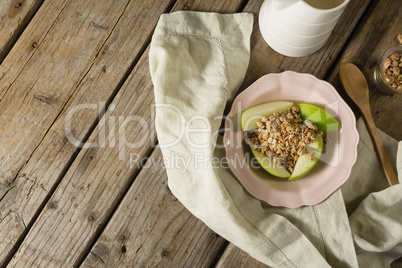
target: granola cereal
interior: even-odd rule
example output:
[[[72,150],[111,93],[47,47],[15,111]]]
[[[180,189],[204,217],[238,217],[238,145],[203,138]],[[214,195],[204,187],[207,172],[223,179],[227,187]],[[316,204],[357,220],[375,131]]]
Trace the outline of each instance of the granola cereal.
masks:
[[[310,152],[310,159],[313,160],[314,151],[308,152],[306,146],[316,140],[318,136],[322,136],[323,132],[319,130],[315,124],[307,120],[303,120],[298,106],[293,106],[292,108],[282,113],[274,113],[270,116],[264,116],[257,122],[258,128],[256,132],[248,132],[246,137],[251,147],[258,150],[261,156],[265,156],[272,157],[274,163],[279,163],[286,167],[287,170],[292,173],[299,156]]]
[[[401,71],[402,65],[402,54],[398,53],[393,53],[384,60],[383,65],[383,72],[385,80],[390,86],[398,90],[402,90],[402,75]]]

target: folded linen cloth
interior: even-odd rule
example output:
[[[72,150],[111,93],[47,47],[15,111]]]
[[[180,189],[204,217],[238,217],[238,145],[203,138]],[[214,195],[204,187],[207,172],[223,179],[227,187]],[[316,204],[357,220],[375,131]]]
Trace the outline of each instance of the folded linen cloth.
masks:
[[[320,204],[293,209],[271,206],[250,196],[226,168],[218,166],[225,157],[225,151],[217,145],[221,140],[218,132],[226,102],[231,99],[241,84],[248,66],[250,50],[250,36],[253,24],[252,13],[227,14],[181,11],[162,15],[154,32],[149,53],[150,71],[154,85],[156,117],[155,122],[159,143],[163,153],[168,177],[168,185],[172,192],[185,207],[214,231],[258,260],[273,267],[384,267],[402,255],[402,214],[397,212],[402,205],[402,184],[388,188],[363,122],[359,119],[358,128],[361,138],[359,145],[358,160],[348,181],[345,185]],[[395,159],[396,141],[382,133],[386,148],[392,153],[391,158]]]

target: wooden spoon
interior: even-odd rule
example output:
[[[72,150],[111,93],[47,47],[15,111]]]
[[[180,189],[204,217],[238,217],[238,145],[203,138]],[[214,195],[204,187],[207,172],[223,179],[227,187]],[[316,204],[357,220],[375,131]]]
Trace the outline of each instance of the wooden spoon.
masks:
[[[369,90],[367,82],[362,72],[354,64],[350,63],[343,63],[340,69],[340,76],[341,82],[348,95],[352,99],[362,112],[367,127],[377,153],[384,171],[386,177],[388,181],[391,186],[399,183],[397,176],[392,166],[379,135],[372,116],[369,103]]]

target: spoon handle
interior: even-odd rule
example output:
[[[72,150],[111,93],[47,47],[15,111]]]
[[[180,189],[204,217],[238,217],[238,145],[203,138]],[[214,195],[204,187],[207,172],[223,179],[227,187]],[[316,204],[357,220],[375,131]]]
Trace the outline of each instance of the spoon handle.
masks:
[[[395,185],[399,183],[397,176],[392,166],[389,158],[378,132],[371,114],[370,107],[364,109],[360,109],[363,114],[364,119],[375,148],[386,177],[390,186]]]

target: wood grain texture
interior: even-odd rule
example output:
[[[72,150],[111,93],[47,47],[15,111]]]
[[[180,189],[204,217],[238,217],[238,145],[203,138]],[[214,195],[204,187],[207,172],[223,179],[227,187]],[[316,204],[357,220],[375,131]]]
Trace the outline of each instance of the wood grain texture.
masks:
[[[358,109],[346,94],[340,82],[338,73],[342,62],[350,62],[355,64],[363,73],[368,81],[370,92],[370,105],[376,127],[383,131],[397,140],[402,140],[402,133],[400,127],[394,126],[402,121],[402,95],[384,95],[376,88],[373,82],[373,73],[374,69],[382,55],[387,49],[398,44],[397,35],[402,32],[402,6],[399,1],[385,0],[373,1],[369,8],[370,17],[363,17],[362,22],[356,29],[342,55],[342,56],[333,68],[333,72],[328,76],[328,80],[336,87],[341,95],[354,110],[359,115]]]
[[[38,9],[44,0],[4,0],[0,2],[0,64],[18,38]]]
[[[21,100],[10,91],[5,96],[11,95],[8,102],[0,102],[0,109],[10,109],[9,116],[2,115],[1,126],[8,130],[6,138],[1,132],[2,159],[2,173],[0,177],[0,237],[0,266],[23,236],[27,226],[34,221],[45,201],[66,171],[79,148],[70,142],[74,140],[79,143],[86,138],[105,107],[121,84],[148,42],[158,18],[148,14],[164,12],[170,3],[166,1],[159,4],[136,1],[115,3],[113,7],[113,15],[104,10],[101,1],[98,12],[106,12],[98,16],[89,3],[84,21],[77,19],[82,17],[76,9],[80,7],[80,12],[84,12],[84,7],[80,5],[80,1],[70,2],[70,6],[58,5],[58,1],[52,1],[50,7],[45,3],[37,15],[28,27],[44,31],[42,27],[51,18],[55,19],[53,30],[46,29],[49,40],[47,45],[41,43],[37,53],[31,55],[20,64],[15,63],[21,60],[19,53],[24,50],[22,44],[17,44],[1,66],[10,70],[0,83],[7,84],[7,79],[16,79],[9,76],[22,65],[49,65],[48,69],[39,73],[43,76],[35,85],[18,88],[28,101],[23,104],[17,104]],[[75,55],[85,44],[82,38],[98,42],[98,46],[89,45],[85,50],[88,55]],[[36,74],[32,71],[17,76],[20,83],[28,83]],[[62,35],[63,39],[70,40],[65,44],[57,45],[57,38],[52,42],[53,35]],[[79,27],[85,34],[89,34],[93,37],[75,36]],[[30,128],[24,128],[20,118],[32,122]],[[34,31],[23,35],[19,41],[29,39]],[[72,26],[73,33],[69,36],[65,24]],[[67,121],[71,122],[69,138],[66,132]],[[55,67],[63,70],[54,73],[50,70]],[[72,59],[79,56],[84,58],[76,61]],[[8,149],[19,144],[19,149]],[[143,4],[143,9],[138,8],[139,2]],[[52,97],[63,93],[63,97]],[[38,93],[32,92],[32,86]],[[84,62],[88,69],[83,68]],[[75,108],[77,113],[71,113]]]
[[[61,111],[68,100],[74,92],[89,69],[108,36],[110,32],[91,26],[91,20],[86,18],[93,12],[99,16],[104,16],[108,18],[104,25],[113,26],[126,5],[106,6],[99,5],[98,10],[94,10],[92,4],[82,5],[78,3],[69,2],[59,13],[51,28],[47,32],[42,41],[35,46],[29,48],[36,50],[31,56],[22,60],[19,56],[19,47],[11,52],[1,66],[6,68],[10,68],[0,82],[0,86],[4,94],[0,100],[0,113],[2,117],[1,129],[7,129],[7,135],[1,137],[0,156],[1,161],[0,166],[2,183],[14,181],[18,172],[29,158]],[[22,38],[28,38],[37,34],[33,31]],[[11,73],[15,73],[15,69],[21,69],[15,76],[10,77]],[[94,38],[85,38],[91,34]],[[105,11],[110,9],[114,12]],[[38,12],[42,13],[42,9]]]
[[[174,3],[174,10],[218,11],[222,13],[230,13],[242,6],[244,1],[141,1],[137,0],[97,1],[95,6],[91,1],[73,0],[46,1],[0,66],[0,128],[8,132],[0,132],[0,267],[22,243],[8,267],[69,267],[81,264],[85,267],[130,267],[133,263],[141,267],[209,267],[224,241],[188,212],[169,192],[166,185],[166,173],[160,167],[161,152],[156,148],[148,159],[156,140],[152,112],[153,96],[148,67],[146,46],[159,16]],[[241,91],[265,73],[292,70],[311,73],[321,78],[328,77],[338,90],[342,87],[337,82],[337,65],[332,65],[370,0],[354,0],[349,3],[355,11],[346,10],[329,41],[320,51],[308,57],[296,59],[282,56],[270,49],[258,31],[258,12],[263,0],[248,1],[245,11],[254,13],[255,23],[251,42],[252,48],[250,66]],[[346,58],[358,61],[370,72],[377,52],[396,42],[388,38],[401,31],[401,20],[389,21],[389,17],[398,17],[402,9],[390,0],[373,0],[368,10],[376,15],[366,18],[368,26],[358,27],[346,51]],[[390,122],[400,122],[400,117],[381,122],[396,109],[400,115],[401,99],[372,93],[372,104],[375,120],[383,124],[379,127],[400,140],[402,134]],[[217,267],[266,267],[230,243],[219,261]],[[94,145],[82,150],[71,143],[73,136],[78,144],[89,137],[87,144]],[[71,135],[66,135],[66,121],[71,122]],[[358,49],[362,46],[368,54],[362,55]],[[80,107],[70,121],[69,114]],[[394,262],[394,267],[401,266],[401,262]],[[142,55],[139,65],[133,66]]]
[[[230,1],[226,0],[222,1],[212,1],[208,0],[204,1],[198,0],[177,0],[175,5],[172,11],[183,10],[189,11],[206,12],[217,12],[225,14],[226,13],[232,13],[237,10],[242,6],[244,2],[247,2],[247,0],[238,0]]]
[[[176,267],[209,267],[224,241],[220,236],[214,233],[200,221],[191,214],[170,192],[167,185],[167,177],[163,163],[163,157],[159,148],[152,153],[111,220],[82,265],[82,267]]]
[[[17,252],[9,264],[10,267],[19,267],[24,265],[46,267],[70,267],[75,266],[87,249],[89,242],[96,237],[104,222],[111,214],[130,183],[137,173],[144,157],[150,153],[151,145],[156,143],[156,132],[148,133],[152,120],[150,108],[153,102],[153,95],[147,93],[152,91],[152,86],[148,72],[140,71],[134,72],[107,110],[104,116],[105,124],[96,129],[89,138],[86,144],[93,144],[93,148],[85,148],[81,150],[36,221]],[[105,147],[96,145],[104,134]]]
[[[103,139],[106,143],[99,143],[91,148],[81,150],[36,221],[17,252],[9,263],[9,267],[19,267],[24,265],[54,267],[78,265],[88,251],[90,246],[102,230],[137,173],[143,160],[150,152],[152,145],[156,143],[156,136],[153,130],[152,105],[154,101],[147,57],[148,51],[146,50],[143,57],[130,75],[122,88],[113,100],[102,119],[104,123],[99,122],[98,126],[89,138],[87,144],[95,143]],[[203,232],[202,236],[210,236],[211,232],[208,228],[202,225]],[[161,239],[162,233],[155,233],[155,240]],[[192,239],[198,241],[199,237],[194,231]],[[206,1],[199,1],[197,5],[210,4]],[[208,259],[213,259],[215,250],[204,254],[213,254]],[[233,6],[233,1],[227,1],[229,7]],[[64,110],[67,114],[73,107]],[[61,131],[58,127],[54,131]],[[97,146],[102,144],[106,146]]]
[[[23,70],[30,67],[31,62],[31,58],[38,58],[42,55],[46,55],[43,58],[50,57],[49,50],[45,51],[42,47],[38,49],[40,45],[45,39],[49,41],[49,37],[53,39],[52,32],[54,35],[54,25],[58,19],[58,17],[67,4],[67,1],[54,1],[51,3],[47,2],[43,4],[37,14],[28,25],[24,31],[26,34],[22,34],[0,66],[0,104],[6,93],[15,86],[14,84],[21,75],[26,74]],[[41,71],[36,65],[33,77],[37,78],[39,76],[35,71]],[[34,56],[37,51],[39,55]]]

